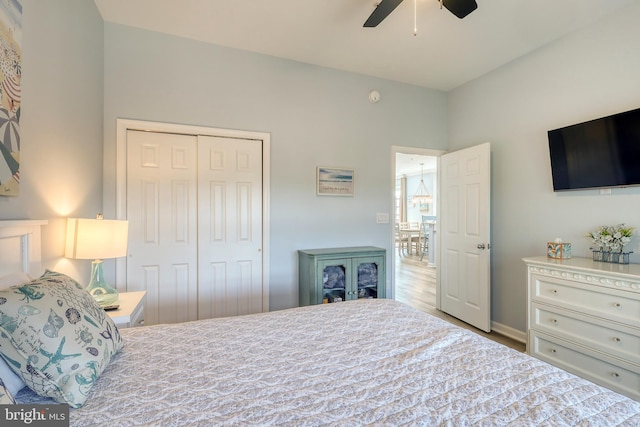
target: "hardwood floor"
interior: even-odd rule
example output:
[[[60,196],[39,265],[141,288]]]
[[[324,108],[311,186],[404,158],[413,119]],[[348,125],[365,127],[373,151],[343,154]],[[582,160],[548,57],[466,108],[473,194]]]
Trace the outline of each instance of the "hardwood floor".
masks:
[[[395,267],[396,299],[423,311],[433,310],[436,306],[436,271],[435,267],[429,267],[426,258],[420,262],[420,255],[408,255],[395,256],[396,262]]]
[[[461,321],[441,311],[436,309],[436,267],[429,267],[425,257],[425,261],[420,261],[420,255],[406,255],[398,256],[396,251],[395,258],[395,299],[417,309],[439,317],[452,323],[470,330],[489,339],[496,341],[522,352],[526,349],[525,344],[494,332],[487,333]]]

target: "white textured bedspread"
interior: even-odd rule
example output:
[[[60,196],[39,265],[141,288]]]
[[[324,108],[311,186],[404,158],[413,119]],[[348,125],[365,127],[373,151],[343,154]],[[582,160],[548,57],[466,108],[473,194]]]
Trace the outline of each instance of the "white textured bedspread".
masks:
[[[589,426],[640,425],[640,403],[572,375],[552,366],[392,300],[376,299],[315,306],[261,314],[172,325],[161,325],[121,330],[126,346],[103,373],[84,407],[70,412],[72,426],[154,426],[283,425],[298,426],[341,425],[353,426],[366,425],[395,426],[405,425],[568,426]],[[28,391],[17,394],[22,402],[42,402]]]

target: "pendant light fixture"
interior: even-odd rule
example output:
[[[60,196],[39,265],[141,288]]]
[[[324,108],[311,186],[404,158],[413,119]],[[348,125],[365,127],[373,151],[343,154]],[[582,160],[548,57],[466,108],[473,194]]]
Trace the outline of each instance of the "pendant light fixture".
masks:
[[[415,205],[431,203],[432,201],[432,197],[428,191],[424,182],[424,178],[423,167],[424,163],[420,163],[421,167],[421,179],[418,187],[415,194],[412,198],[412,203]]]

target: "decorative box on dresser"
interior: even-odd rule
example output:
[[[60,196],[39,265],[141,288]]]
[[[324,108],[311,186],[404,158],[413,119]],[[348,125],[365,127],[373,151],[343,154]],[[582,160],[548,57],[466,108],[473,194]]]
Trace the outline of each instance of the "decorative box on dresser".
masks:
[[[119,293],[119,298],[117,304],[119,305],[118,309],[106,311],[107,313],[112,319],[118,328],[125,328],[141,326],[144,324],[144,302],[146,291],[138,291],[134,292],[123,292]]]
[[[640,401],[640,264],[629,264],[625,265],[596,262],[588,258],[552,259],[545,257],[523,258],[527,266],[528,274],[528,315],[527,325],[528,333],[527,352],[531,355],[635,399]]]

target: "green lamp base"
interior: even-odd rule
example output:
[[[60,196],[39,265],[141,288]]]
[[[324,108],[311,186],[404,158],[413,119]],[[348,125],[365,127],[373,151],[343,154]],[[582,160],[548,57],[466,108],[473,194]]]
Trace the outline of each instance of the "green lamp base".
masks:
[[[109,285],[104,278],[103,264],[103,260],[94,260],[92,263],[92,270],[90,282],[86,289],[98,303],[102,308],[115,304],[118,300],[119,296],[118,291]]]

